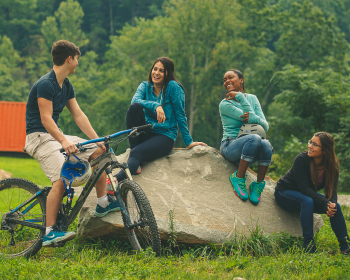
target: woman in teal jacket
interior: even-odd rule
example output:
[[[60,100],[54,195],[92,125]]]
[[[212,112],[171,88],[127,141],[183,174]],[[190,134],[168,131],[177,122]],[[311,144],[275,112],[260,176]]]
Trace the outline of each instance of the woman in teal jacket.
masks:
[[[181,132],[182,138],[187,148],[191,148],[197,145],[206,145],[205,143],[199,142],[193,142],[192,138],[188,130],[186,114],[185,113],[185,93],[183,87],[177,80],[174,74],[174,63],[168,57],[159,57],[153,64],[149,73],[148,81],[145,81],[140,84],[131,102],[126,118],[126,124],[128,129],[147,124],[151,124],[151,130],[135,138],[130,138],[129,141],[131,150],[129,158],[127,163],[132,174],[141,173],[140,163],[154,160],[165,155],[169,154],[173,147],[179,128]],[[116,176],[118,182],[126,178],[124,171],[120,171]]]
[[[269,127],[261,108],[259,101],[255,95],[244,93],[244,79],[243,74],[239,71],[234,69],[226,72],[224,76],[224,86],[227,91],[226,98],[222,100],[219,106],[220,114],[223,126],[223,137],[220,150],[224,157],[240,166],[237,171],[230,175],[230,180],[237,196],[244,201],[249,199],[254,204],[260,203],[260,197],[265,185],[264,179],[268,168],[271,162],[272,152],[272,147],[268,140],[262,138],[256,134],[250,134],[237,138],[241,126],[246,123],[252,123],[261,125],[266,132]],[[258,160],[258,171],[257,180],[251,183],[249,196],[246,188],[245,179],[245,174],[248,167]]]

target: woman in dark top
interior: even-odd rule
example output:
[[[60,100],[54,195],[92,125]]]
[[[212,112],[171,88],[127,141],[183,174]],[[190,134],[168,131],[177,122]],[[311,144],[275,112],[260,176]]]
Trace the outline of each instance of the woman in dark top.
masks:
[[[337,202],[337,188],[339,172],[339,163],[334,150],[334,138],[328,132],[317,132],[308,143],[308,151],[300,153],[295,159],[292,168],[282,177],[278,180],[275,192],[275,198],[279,206],[284,209],[290,211],[300,211],[300,220],[302,228],[304,240],[304,247],[308,252],[312,253],[316,252],[316,247],[314,242],[313,225],[313,213],[326,214],[330,218],[331,226],[339,242],[341,253],[346,255],[350,253],[346,224],[340,206]],[[319,194],[317,191],[324,188],[325,195]]]

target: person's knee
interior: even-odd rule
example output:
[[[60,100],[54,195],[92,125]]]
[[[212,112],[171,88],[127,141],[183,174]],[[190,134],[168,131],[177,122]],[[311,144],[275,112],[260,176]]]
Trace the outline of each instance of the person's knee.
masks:
[[[339,215],[341,212],[341,207],[339,203],[336,203],[336,208],[337,212],[336,210],[335,215]]]
[[[263,139],[261,141],[261,146],[265,149],[267,150],[268,149],[272,150],[272,146],[269,140]]]
[[[307,196],[305,196],[302,201],[302,207],[306,207],[311,209],[312,208],[313,210],[314,206],[314,202],[312,198]]]
[[[261,142],[261,147],[264,152],[264,154],[268,154],[270,157],[271,159],[272,155],[272,147],[271,143],[267,140],[266,139],[262,139]]]
[[[64,192],[65,190],[65,189],[62,179],[59,179],[55,181],[52,184],[52,190],[59,192]]]
[[[255,142],[259,144],[261,144],[262,138],[257,134],[251,134],[250,137],[250,141]]]
[[[128,111],[128,113],[133,113],[140,110],[143,110],[143,108],[141,104],[136,102],[134,103],[132,103],[129,108]]]
[[[91,154],[88,160],[89,161],[90,161],[96,158],[102,154],[103,154],[104,150],[100,147],[98,147],[92,155]]]

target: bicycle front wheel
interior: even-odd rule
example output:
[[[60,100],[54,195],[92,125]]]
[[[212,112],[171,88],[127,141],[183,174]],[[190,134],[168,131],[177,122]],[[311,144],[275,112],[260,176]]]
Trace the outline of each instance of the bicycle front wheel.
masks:
[[[134,250],[139,252],[148,248],[151,248],[155,252],[158,257],[161,253],[161,242],[156,221],[152,210],[148,200],[145,194],[141,188],[136,182],[127,180],[121,183],[120,191],[130,220],[133,227],[128,229],[126,223],[124,215],[123,218],[124,223],[128,237]]]
[[[41,190],[33,183],[24,179],[16,178],[11,178],[0,181],[0,217],[1,221],[0,238],[0,256],[11,258],[23,256],[29,257],[37,253],[40,249],[42,245],[42,241],[45,231],[45,210],[46,199],[43,195],[33,196]]]

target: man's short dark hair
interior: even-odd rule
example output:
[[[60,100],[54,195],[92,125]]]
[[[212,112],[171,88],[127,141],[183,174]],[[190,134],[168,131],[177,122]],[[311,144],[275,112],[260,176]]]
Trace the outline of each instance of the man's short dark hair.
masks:
[[[51,52],[52,58],[54,65],[59,66],[63,65],[66,59],[70,56],[73,58],[77,55],[81,56],[81,53],[79,49],[74,43],[64,40],[59,40],[53,44]]]

